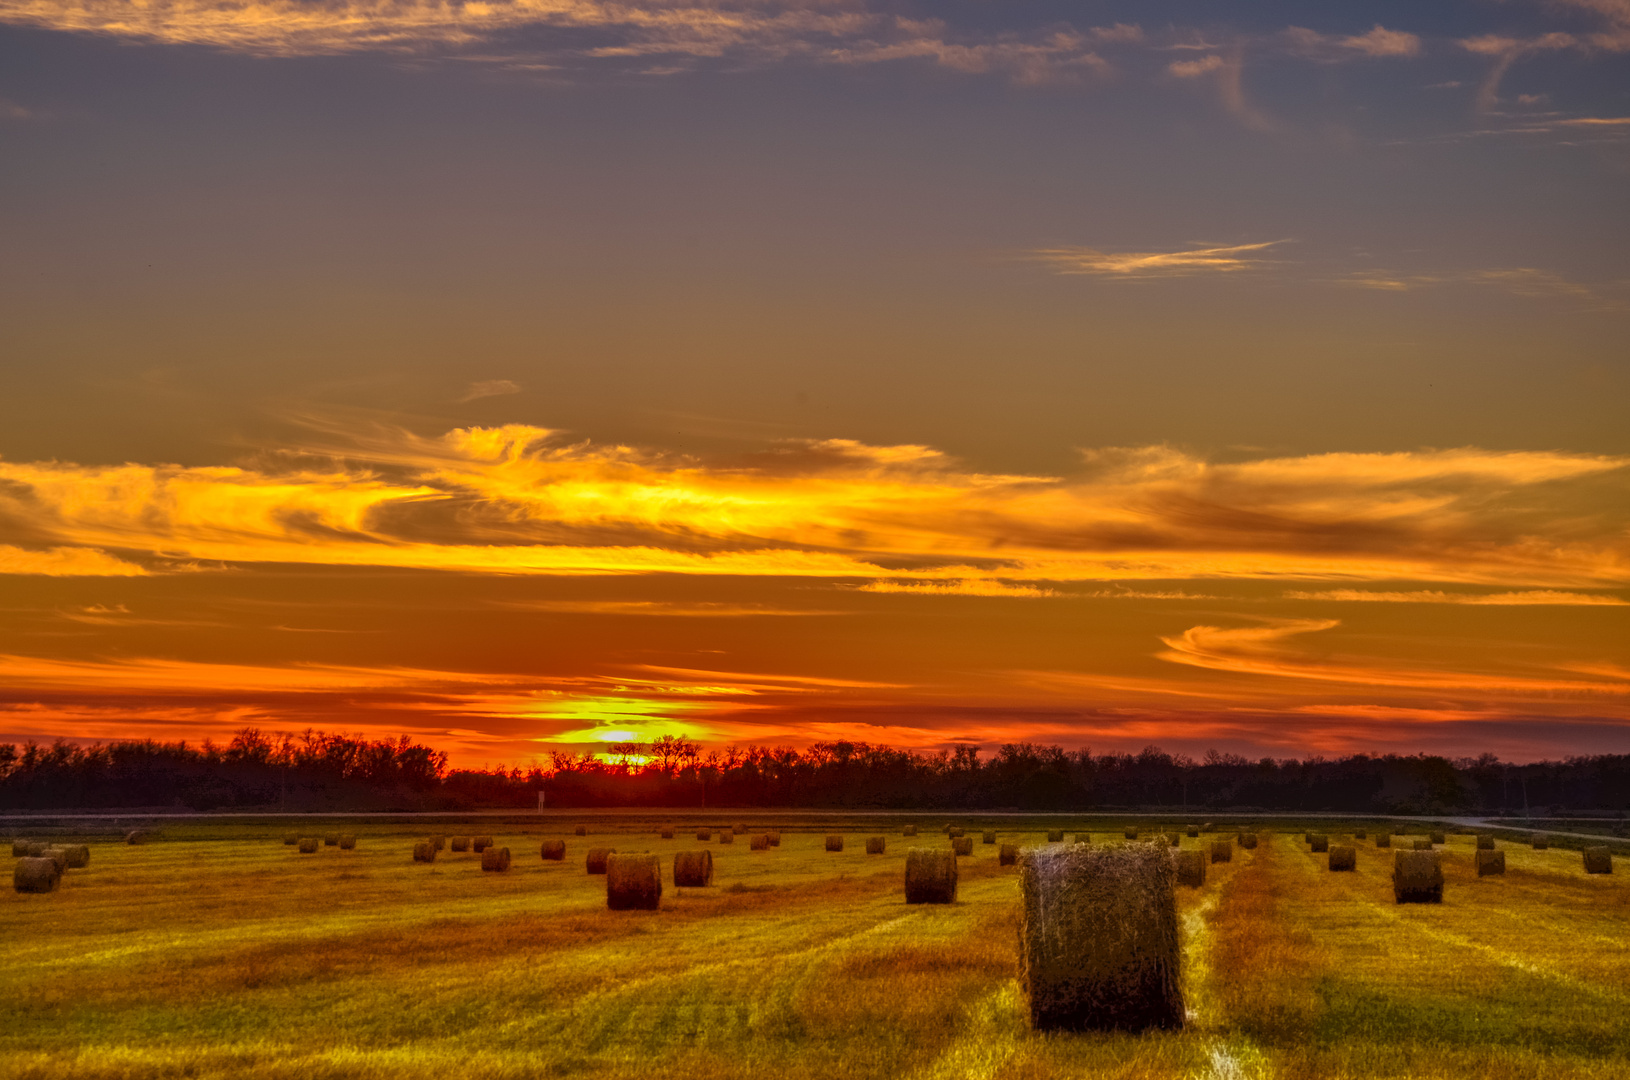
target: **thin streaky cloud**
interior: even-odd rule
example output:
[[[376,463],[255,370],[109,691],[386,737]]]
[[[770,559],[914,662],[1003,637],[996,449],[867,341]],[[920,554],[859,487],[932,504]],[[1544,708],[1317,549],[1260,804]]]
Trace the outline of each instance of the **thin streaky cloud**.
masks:
[[[467,403],[478,399],[516,394],[521,392],[522,388],[519,383],[506,379],[497,379],[472,382],[466,392],[458,399],[459,403]]]
[[[1177,251],[1151,252],[1111,252],[1089,247],[1063,247],[1035,249],[1027,254],[1029,259],[1046,265],[1056,273],[1066,275],[1089,275],[1113,278],[1136,279],[1189,276],[1206,273],[1232,273],[1260,268],[1270,262],[1256,255],[1287,241],[1276,241],[1227,246],[1198,247]]]
[[[41,550],[30,549],[0,543],[0,575],[34,575],[60,577],[93,576],[122,577],[149,576],[152,572],[143,566],[126,561],[94,547],[59,546]]]
[[[1630,602],[1617,596],[1553,590],[1532,590],[1485,594],[1451,593],[1439,590],[1383,591],[1341,589],[1317,591],[1287,591],[1284,595],[1286,599],[1345,602],[1415,603],[1502,606],[1630,606]]]

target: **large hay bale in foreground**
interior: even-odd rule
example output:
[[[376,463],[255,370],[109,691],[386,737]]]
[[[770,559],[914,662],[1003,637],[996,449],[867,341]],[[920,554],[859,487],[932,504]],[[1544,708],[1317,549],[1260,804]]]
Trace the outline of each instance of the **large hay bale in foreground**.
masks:
[[[996,843],[997,835],[995,831],[984,831],[982,834],[982,844],[992,845]]]
[[[1476,852],[1476,868],[1478,876],[1503,875],[1506,869],[1505,852],[1493,850],[1481,849]]]
[[[1137,840],[1139,835],[1139,830],[1134,827],[1127,827],[1124,831],[1124,839],[1129,840]]]
[[[415,843],[413,850],[413,861],[418,862],[431,863],[435,861],[437,852],[433,842],[429,840],[421,840]]]
[[[867,839],[865,850],[868,855],[883,855],[886,851],[886,842],[884,836],[872,836]]]
[[[566,854],[566,843],[562,840],[546,840],[541,843],[540,852],[541,859],[547,861],[563,861]]]
[[[466,836],[455,836],[450,839],[449,847],[451,851],[455,853],[464,853],[470,850],[472,841],[470,837]]]
[[[1613,873],[1611,852],[1607,846],[1593,846],[1583,849],[1583,861],[1585,872],[1589,874],[1609,874]]]
[[[1210,859],[1211,863],[1231,862],[1233,845],[1227,840],[1213,841],[1210,845]]]
[[[956,899],[958,875],[956,855],[952,850],[912,848],[908,852],[904,875],[905,902],[909,904],[950,903]]]
[[[299,833],[290,832],[283,835],[283,844],[287,846],[294,846],[298,844],[299,838]]]
[[[1439,830],[1429,832],[1429,840],[1434,845],[1442,845],[1446,843],[1446,832]]]
[[[300,839],[298,846],[298,852],[305,854],[314,853],[318,852],[319,842],[317,837],[304,837]]]
[[[1542,834],[1537,834],[1532,837],[1531,844],[1533,850],[1546,850],[1550,847],[1549,836]]]
[[[355,850],[357,839],[354,834],[341,834],[338,847],[342,850]]]
[[[612,854],[608,858],[606,869],[608,908],[614,910],[659,910],[662,890],[662,880],[659,856],[647,853],[637,854]]]
[[[781,843],[781,835],[779,831],[770,831],[766,833],[770,847],[779,847]]]
[[[1317,853],[1328,852],[1330,846],[1328,834],[1310,834],[1309,842],[1311,851]]]
[[[844,840],[842,835],[833,834],[827,836],[825,840],[825,850],[828,852],[843,852]]]
[[[705,887],[711,884],[713,873],[713,858],[710,850],[704,849],[679,852],[675,854],[673,866],[674,884],[679,887]]]
[[[1181,1027],[1186,1016],[1181,987],[1181,949],[1175,899],[1175,862],[1165,849],[1143,845],[1097,849],[1076,846],[1025,851],[1021,859],[1020,983],[1028,999],[1032,1027],[1039,1029],[1134,1029]]]
[[[40,893],[47,893],[55,890],[60,880],[62,872],[56,861],[50,858],[24,856],[17,859],[14,869],[14,887],[17,892]]]
[[[1441,903],[1444,883],[1440,852],[1428,850],[1395,851],[1393,882],[1396,903]]]
[[[956,837],[951,840],[953,853],[957,856],[972,856],[973,844],[972,838],[966,837]]]
[[[696,831],[695,839],[699,841],[711,841],[713,835],[711,830],[707,829],[700,829]]]
[[[615,853],[615,849],[607,848],[590,848],[586,854],[586,872],[591,875],[606,874],[609,857]]]
[[[1377,832],[1374,838],[1374,843],[1377,848],[1390,848],[1392,838],[1390,834],[1385,832]]]
[[[914,825],[906,825],[902,831],[902,835],[905,836],[912,837],[918,835],[918,826],[913,824]]]
[[[494,842],[490,835],[471,837],[471,848],[476,853],[483,853],[487,848],[492,847]]]
[[[755,851],[768,851],[770,847],[769,838],[767,834],[755,834],[750,839],[750,850]]]
[[[1478,834],[1475,839],[1477,850],[1484,850],[1491,851],[1495,850],[1495,839],[1493,835],[1489,834]]]
[[[1328,870],[1333,871],[1356,871],[1356,847],[1352,845],[1334,845],[1329,847],[1328,856]]]
[[[1018,846],[1013,844],[1003,844],[999,849],[998,862],[1000,866],[1016,865],[1019,851]]]
[[[1179,851],[1175,856],[1176,874],[1178,883],[1185,886],[1196,888],[1202,887],[1205,883],[1207,863],[1204,853],[1197,850]]]
[[[340,834],[336,832],[324,834],[323,841],[324,846],[328,846],[337,847],[339,843]]]
[[[1412,850],[1417,851],[1429,851],[1433,850],[1433,843],[1428,839],[1416,839],[1411,841]]]
[[[490,844],[482,849],[481,867],[482,871],[505,872],[510,868],[511,860],[510,850],[506,847],[500,847]]]
[[[61,849],[66,856],[66,868],[84,868],[88,866],[90,850],[87,845],[79,844],[77,845],[66,845]]]
[[[666,840],[674,839],[675,831],[672,826],[663,826],[660,831],[660,838]]]
[[[574,835],[579,836],[587,836],[587,830],[586,825],[577,825],[574,831]]]
[[[1240,847],[1247,850],[1253,850],[1257,847],[1258,841],[1257,834],[1252,832],[1242,832],[1238,834],[1237,840]]]
[[[1051,843],[1059,843],[1063,841],[1064,832],[1061,828],[1057,830],[1048,830],[1046,834],[1047,841]]]

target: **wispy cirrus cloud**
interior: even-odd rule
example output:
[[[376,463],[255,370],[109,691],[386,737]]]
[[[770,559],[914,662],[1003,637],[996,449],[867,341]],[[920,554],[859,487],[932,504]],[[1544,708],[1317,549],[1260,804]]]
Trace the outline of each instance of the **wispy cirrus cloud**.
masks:
[[[1228,246],[1196,246],[1176,251],[1111,252],[1089,247],[1060,247],[1035,249],[1027,254],[1026,258],[1045,265],[1056,273],[1067,275],[1088,275],[1129,280],[1192,276],[1197,274],[1234,273],[1261,268],[1270,262],[1259,254],[1288,241],[1279,240]]]
[[[1610,312],[1630,309],[1630,281],[1609,282],[1588,284],[1573,280],[1554,271],[1531,267],[1509,267],[1467,271],[1415,273],[1380,270],[1366,270],[1351,272],[1335,279],[1338,284],[1359,288],[1393,292],[1405,292],[1449,286],[1470,286],[1494,289],[1523,298],[1571,301],[1585,310]]]
[[[1462,593],[1431,590],[1395,591],[1340,589],[1317,591],[1293,590],[1283,594],[1288,599],[1345,602],[1416,603],[1496,606],[1630,606],[1630,602],[1618,596],[1555,590],[1533,590],[1493,593]]]
[[[125,560],[93,547],[61,546],[32,549],[9,544],[0,544],[0,574],[57,576],[62,577],[97,576],[130,577],[150,575],[151,571],[145,567]]]
[[[473,382],[462,396],[458,398],[459,403],[465,403],[485,398],[511,395],[521,392],[522,388],[519,383],[506,379],[496,379]]]

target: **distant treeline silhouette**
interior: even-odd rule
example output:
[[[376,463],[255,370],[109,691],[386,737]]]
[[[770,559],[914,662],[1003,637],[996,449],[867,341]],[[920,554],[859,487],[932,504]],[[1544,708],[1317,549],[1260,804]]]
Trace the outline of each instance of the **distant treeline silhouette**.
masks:
[[[551,807],[648,806],[652,807],[1009,808],[1033,811],[1149,807],[1426,814],[1455,812],[1622,813],[1630,808],[1630,755],[1607,755],[1523,764],[1503,763],[1492,755],[1456,760],[1430,755],[1254,760],[1213,751],[1198,760],[1149,747],[1136,754],[1101,754],[1026,743],[1004,745],[987,758],[976,745],[928,754],[848,741],[819,743],[803,749],[753,746],[706,752],[690,739],[666,737],[654,743],[613,743],[603,755],[552,752],[550,767],[449,770],[445,753],[409,740],[372,740],[315,731],[270,735],[249,727],[224,745],[129,741],[83,746],[61,741],[51,746],[0,744],[0,808],[15,810],[102,808],[433,810],[536,807],[540,791]]]

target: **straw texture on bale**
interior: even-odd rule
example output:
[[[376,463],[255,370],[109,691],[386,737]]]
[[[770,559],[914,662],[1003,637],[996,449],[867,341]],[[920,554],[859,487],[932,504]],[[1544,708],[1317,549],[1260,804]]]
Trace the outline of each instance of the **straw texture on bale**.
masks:
[[[1206,876],[1207,860],[1204,854],[1197,850],[1178,852],[1175,856],[1176,873],[1178,883],[1185,886],[1199,888],[1205,884]]]
[[[1190,825],[1186,827],[1186,835],[1191,838],[1195,838],[1199,836],[1200,832],[1199,826],[1195,825]]]
[[[953,853],[958,856],[972,856],[973,844],[972,838],[966,837],[956,837],[951,840]]]
[[[510,868],[511,860],[510,850],[506,847],[500,847],[489,844],[482,851],[481,867],[482,871],[504,872]]]
[[[712,838],[712,831],[703,829],[701,830],[697,830],[695,837],[698,841],[710,841]]]
[[[1257,847],[1258,839],[1255,833],[1242,832],[1238,834],[1238,841],[1239,845],[1242,849],[1253,850]]]
[[[431,841],[436,850],[439,852],[445,849],[446,845],[446,837],[442,835],[438,834],[431,837]]]
[[[29,840],[24,839],[12,839],[12,853],[14,858],[24,857],[28,855]]]
[[[1476,867],[1478,876],[1503,875],[1506,869],[1505,860],[1505,852],[1485,849],[1479,849],[1476,853]]]
[[[912,848],[908,851],[904,875],[905,902],[909,904],[950,903],[956,899],[958,875],[956,855],[952,850]]]
[[[1095,849],[1077,846],[1026,851],[1021,859],[1020,983],[1028,1001],[1031,1024],[1036,1029],[1114,1029],[1179,1028],[1184,1023],[1185,1009],[1181,988],[1181,950],[1174,889],[1176,866],[1169,852],[1151,845]]]
[[[1532,838],[1532,848],[1535,850],[1547,850],[1549,846],[1549,837],[1542,835],[1537,835]]]
[[[285,833],[283,837],[283,843],[287,846],[294,846],[298,844],[299,838],[298,833]]]
[[[779,847],[781,842],[781,834],[777,831],[771,831],[766,834],[771,847]]]
[[[324,846],[332,846],[337,847],[339,843],[339,833],[329,833],[324,835],[323,840]]]
[[[1433,843],[1428,839],[1416,839],[1411,842],[1413,851],[1429,851],[1433,850]]]
[[[435,861],[436,855],[436,848],[431,840],[422,840],[415,843],[413,851],[413,861],[429,863]]]
[[[995,844],[997,835],[994,831],[984,831],[982,834],[982,843],[989,845],[991,844]]]
[[[710,851],[706,849],[679,852],[675,854],[673,866],[674,885],[684,887],[704,887],[711,884],[713,873],[713,858]]]
[[[1311,834],[1309,840],[1310,850],[1316,853],[1328,851],[1330,846],[1327,834]]]
[[[134,830],[127,833],[125,839],[126,844],[131,845],[143,845],[147,843],[147,835],[140,830]]]
[[[491,836],[478,836],[472,838],[471,843],[472,850],[477,853],[481,853],[493,845],[493,840]]]
[[[1429,841],[1435,845],[1442,845],[1446,843],[1446,833],[1442,831],[1433,831],[1429,833]]]
[[[25,856],[18,858],[14,868],[14,887],[16,892],[47,893],[55,890],[61,878],[61,870],[55,861],[49,858]]]
[[[547,840],[542,842],[540,849],[541,859],[549,861],[563,861],[566,853],[566,843],[562,840]]]
[[[1441,903],[1444,880],[1441,864],[1441,853],[1431,850],[1399,850],[1394,853],[1393,883],[1396,903]]]
[[[356,836],[353,834],[341,834],[339,845],[340,849],[345,850],[354,850],[356,846]]]
[[[606,869],[607,885],[607,907],[613,910],[657,910],[660,906],[662,879],[659,856],[652,854],[613,854],[609,856]]]
[[[733,844],[734,838],[733,832],[727,829],[719,829],[718,842],[721,844]]]
[[[1356,871],[1356,848],[1351,845],[1334,845],[1329,847],[1328,858],[1328,870],[1333,871]]]
[[[605,874],[607,870],[607,863],[610,856],[615,853],[615,849],[605,848],[592,848],[587,851],[586,858],[586,872],[591,875]]]
[[[1017,845],[1009,844],[1005,844],[1000,847],[999,851],[998,862],[1000,866],[1016,865],[1019,850]]]
[[[669,840],[673,839],[675,835],[675,831],[673,827],[669,826],[664,826],[660,831],[660,836],[662,839]]]
[[[1493,836],[1488,834],[1481,834],[1476,837],[1476,848],[1479,850],[1486,850],[1490,851],[1495,850],[1495,841]]]
[[[865,850],[868,855],[881,855],[885,854],[886,848],[886,842],[884,837],[880,836],[867,837]]]
[[[750,850],[755,851],[768,851],[770,847],[769,838],[767,834],[755,834],[750,839]]]
[[[27,844],[25,854],[29,857],[44,857],[50,846],[47,842],[41,841],[32,841]]]
[[[834,834],[826,836],[825,843],[825,850],[828,852],[843,852],[844,838],[840,835]]]
[[[59,847],[51,846],[46,849],[44,857],[51,859],[57,866],[60,871],[65,871],[69,866],[69,860],[67,851]]]
[[[297,850],[301,853],[314,853],[318,851],[319,842],[316,837],[305,837],[300,839]]]
[[[1233,846],[1229,841],[1213,841],[1210,846],[1210,859],[1212,863],[1225,862],[1231,862],[1231,858]]]
[[[65,854],[67,868],[84,868],[88,866],[90,852],[87,845],[66,845],[61,849]]]
[[[1049,843],[1057,843],[1063,841],[1064,834],[1063,830],[1048,830],[1046,836]]]
[[[1391,845],[1391,835],[1385,832],[1377,832],[1374,841],[1376,848],[1389,848]]]
[[[1139,834],[1138,829],[1129,827],[1124,830],[1124,838],[1127,840],[1137,840]]]
[[[1583,861],[1585,872],[1589,874],[1611,874],[1613,870],[1610,849],[1605,846],[1594,846],[1583,849]]]
[[[903,836],[914,836],[918,835],[918,827],[915,825],[908,825],[903,828],[902,833]]]
[[[470,851],[472,842],[471,838],[466,836],[455,836],[450,839],[450,850],[455,853],[461,853]]]
[[[585,825],[579,825],[575,827],[574,834],[577,836],[587,836],[587,829]]]

